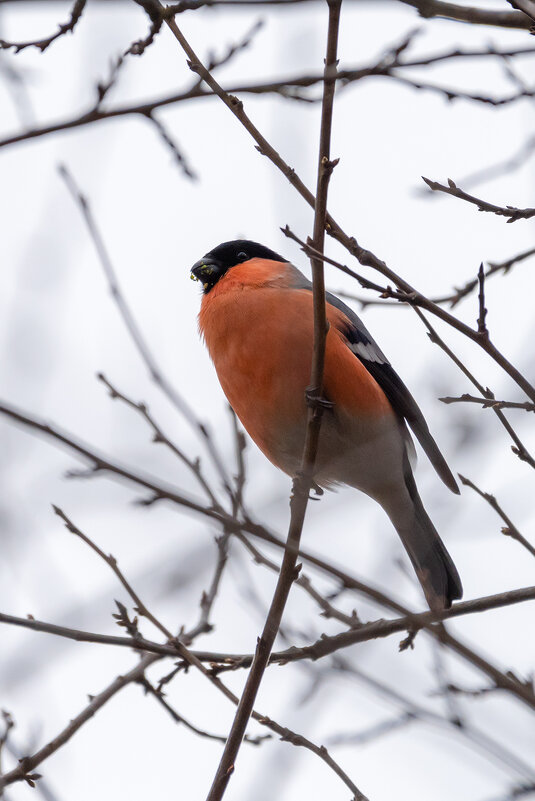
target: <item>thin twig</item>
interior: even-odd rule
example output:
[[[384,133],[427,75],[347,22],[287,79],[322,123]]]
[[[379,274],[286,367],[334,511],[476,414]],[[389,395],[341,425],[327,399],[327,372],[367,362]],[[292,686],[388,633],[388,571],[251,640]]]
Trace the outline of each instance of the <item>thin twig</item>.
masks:
[[[103,109],[98,105],[77,116],[52,124],[26,130],[0,140],[0,147],[61,131],[98,123],[104,120],[132,115],[146,117],[151,115],[156,109],[198,98],[211,98],[221,95],[216,91],[203,85],[203,79],[197,79],[189,89],[146,102],[122,106],[112,109]],[[401,69],[416,68],[455,59],[496,57],[500,58],[519,55],[528,55],[534,52],[533,47],[500,50],[490,47],[483,50],[454,50],[428,57],[405,60],[393,59],[390,55],[393,51],[392,47],[371,66],[360,68],[346,68],[337,71],[337,82],[346,87],[365,78],[392,78],[399,82],[406,81],[415,88],[417,83],[399,73]],[[308,89],[324,81],[323,74],[315,73],[288,77],[251,84],[236,84],[225,91],[226,95],[247,94],[276,94],[290,100],[315,102],[315,98],[299,94],[298,89]],[[465,94],[438,86],[418,84],[418,86],[438,92],[446,97],[463,97],[467,99],[497,105],[504,105],[527,95],[523,91],[507,97],[495,98]],[[242,46],[236,45],[236,53]],[[223,62],[222,58],[215,66]]]
[[[203,590],[199,604],[200,608],[200,615],[197,623],[185,633],[180,634],[181,640],[189,646],[200,634],[209,633],[213,628],[210,619],[211,614],[221,583],[228,557],[228,544],[231,532],[227,529],[221,537],[216,538],[217,557],[213,575],[211,582],[207,591]]]
[[[449,357],[485,398],[491,401],[495,400],[494,394],[487,388],[483,387],[466,366],[453,352],[439,335],[436,330],[430,323],[420,309],[414,306],[414,310],[427,328],[429,338],[433,343],[438,345]],[[522,460],[535,469],[535,460],[528,451],[507,419],[503,411],[499,408],[493,406],[493,410],[515,444],[511,448],[513,452]]]
[[[466,393],[458,397],[452,397],[448,396],[439,398],[439,400],[446,404],[459,403],[472,403],[479,404],[484,409],[490,408],[493,409],[501,409],[505,408],[514,409],[519,409],[531,412],[535,412],[535,403],[529,402],[519,402],[499,400],[493,398],[477,397]]]
[[[525,14],[535,23],[535,2],[532,0],[507,0],[512,7],[521,11]]]
[[[530,29],[532,23],[526,15],[517,11],[505,12],[457,4],[440,0],[399,0],[403,3],[416,8],[421,16],[427,19],[436,17],[450,19],[469,23],[508,28]]]
[[[1,781],[1,777],[3,773],[3,751],[7,744],[12,729],[14,728],[15,724],[13,717],[7,710],[1,708],[0,713],[4,729],[0,735],[0,798],[3,798],[3,789]],[[29,780],[33,782],[33,779]]]
[[[284,542],[265,528],[248,519],[239,521],[193,502],[176,493],[173,489],[162,485],[102,458],[57,430],[0,403],[0,411],[17,421],[48,435],[82,455],[101,470],[108,470],[112,476],[119,476],[151,490],[157,498],[165,499],[194,510],[221,523],[225,529],[232,531],[245,531],[279,548],[284,548]],[[0,615],[0,621],[64,636],[76,640],[119,645],[148,650],[161,655],[177,656],[176,649],[170,646],[148,643],[142,640],[101,635],[92,636],[87,633],[5,615]],[[405,619],[400,631],[411,627],[411,622],[414,618],[405,607],[379,590],[357,579],[346,572],[301,548],[300,557],[341,582],[342,587],[361,593],[384,607],[410,617]],[[521,682],[514,682],[473,650],[438,631],[429,623],[428,632],[444,642],[466,660],[487,674],[501,687],[519,695],[523,699],[531,696]],[[458,604],[451,610],[453,616],[517,601],[517,595],[507,593],[486,601],[470,602],[469,606]],[[207,661],[217,661],[218,654],[204,652]],[[524,600],[530,597],[530,589],[521,591],[519,596]],[[249,665],[250,661],[242,662],[242,655],[238,655],[236,664]],[[286,653],[282,658],[287,662],[289,657]],[[360,636],[366,637],[366,632],[362,630]],[[419,625],[428,625],[423,623],[419,617]],[[226,655],[220,655],[225,662]]]
[[[139,413],[152,429],[153,433],[153,442],[164,444],[182,463],[186,465],[193,474],[207,496],[214,509],[222,509],[220,504],[204,476],[202,472],[200,463],[198,459],[194,460],[190,459],[175,443],[170,440],[150,413],[146,404],[141,402],[137,403],[115,388],[103,373],[98,373],[97,377],[107,388],[112,399],[118,399]]]
[[[153,125],[163,143],[167,146],[171,153],[175,162],[186,177],[193,181],[197,180],[198,176],[191,166],[183,153],[179,148],[175,141],[159,117],[152,112],[146,116]]]
[[[478,333],[483,337],[488,338],[489,334],[486,323],[487,310],[485,307],[485,274],[482,262],[479,268],[478,274],[479,294],[478,296],[479,300],[479,316],[477,321],[478,329]]]
[[[347,647],[363,642],[384,638],[410,630],[424,630],[447,644],[449,635],[434,625],[454,618],[535,600],[535,587],[531,586],[457,603],[451,609],[432,612],[408,613],[401,617],[387,620],[380,619],[332,636],[323,635],[316,642],[303,646],[290,648],[271,653],[269,664],[284,664],[309,659],[316,661]],[[0,622],[77,641],[124,647],[161,656],[183,656],[177,649],[176,645],[161,644],[146,639],[105,635],[65,627],[37,620],[32,617],[24,618],[0,613]],[[456,640],[454,648],[492,679],[499,688],[508,690],[535,709],[535,692],[530,684],[515,677],[511,672],[502,673],[492,666],[485,665],[481,659],[468,657],[466,645],[458,649]],[[249,667],[254,655],[243,653],[228,653],[204,650],[187,650],[188,654],[200,662],[211,663],[213,674],[216,665],[235,669]],[[187,641],[187,634],[182,638]]]
[[[174,635],[151,613],[127,580],[118,565],[116,558],[112,554],[107,555],[85,534],[79,529],[59,507],[53,505],[54,512],[63,520],[67,529],[78,537],[90,547],[111,569],[115,574],[124,588],[133,600],[135,605],[135,611],[142,616],[146,617],[153,625],[161,631],[168,640],[172,640]]]
[[[176,711],[176,710],[165,698],[160,689],[153,686],[144,675],[138,682],[144,689],[149,694],[157,700],[160,705],[164,708],[175,722],[184,726],[195,734],[203,738],[214,740],[222,743],[226,743],[226,737],[222,735],[217,735],[201,729],[193,724]],[[266,740],[271,738],[271,734],[257,736],[245,735],[244,742],[254,745],[259,745]]]
[[[318,605],[322,611],[322,616],[328,619],[335,619],[351,628],[355,628],[362,625],[355,610],[349,615],[339,610],[331,604],[329,600],[315,589],[310,578],[301,571],[298,577],[295,581],[296,586],[301,587]],[[280,568],[278,564],[265,556],[259,549],[254,546],[244,534],[237,532],[234,536],[238,541],[242,543],[252,556],[256,563],[264,565],[274,572],[279,573]]]
[[[448,186],[443,185],[422,176],[422,178],[432,191],[440,191],[466,201],[477,206],[479,211],[493,213],[499,216],[507,217],[507,222],[511,223],[521,219],[528,219],[535,216],[535,208],[520,209],[510,206],[503,207],[495,205],[467,193],[461,189],[450,179],[448,179]]]
[[[494,495],[485,492],[480,489],[469,479],[459,474],[459,478],[462,484],[471,488],[491,506],[506,524],[501,530],[504,535],[509,536],[521,544],[531,555],[535,556],[535,548],[521,533],[502,509]]]
[[[82,14],[86,4],[86,0],[75,0],[70,15],[68,22],[59,25],[57,32],[48,37],[42,39],[23,42],[10,42],[0,39],[0,49],[14,49],[16,54],[27,48],[31,47],[35,47],[43,52],[56,40],[67,33],[73,31]]]
[[[77,186],[71,174],[64,165],[60,165],[59,171],[81,212],[98,255],[100,263],[107,279],[112,297],[116,304],[130,336],[153,381],[173,405],[201,437],[226,487],[231,488],[222,461],[206,425],[199,420],[191,408],[165,376],[148,346],[143,336],[120,288],[116,274],[103,239],[97,226],[87,199]]]
[[[0,777],[0,788],[4,787],[21,780],[29,781],[35,780],[35,774],[31,773],[34,769],[71,739],[76,732],[87,722],[114,696],[127,685],[137,682],[144,673],[146,669],[161,657],[152,654],[143,656],[139,663],[131,670],[124,675],[118,677],[104,690],[98,695],[91,697],[90,703],[75,717],[67,725],[61,732],[31,756],[26,756],[21,759],[17,767]]]

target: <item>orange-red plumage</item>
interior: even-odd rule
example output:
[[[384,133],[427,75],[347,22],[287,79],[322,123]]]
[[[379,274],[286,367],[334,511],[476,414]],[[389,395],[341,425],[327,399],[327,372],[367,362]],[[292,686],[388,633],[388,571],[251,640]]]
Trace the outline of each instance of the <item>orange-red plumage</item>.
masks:
[[[301,423],[306,415],[305,391],[310,379],[313,335],[313,309],[311,292],[304,289],[291,289],[287,284],[283,263],[256,258],[236,266],[225,274],[203,298],[199,319],[200,329],[216,368],[221,385],[230,403],[250,435],[267,456],[276,463],[276,442],[291,428]],[[343,313],[328,304],[327,317],[330,324],[326,345],[324,379],[324,395],[339,409],[344,409],[350,414],[380,417],[394,414],[383,391],[363,365],[348,348],[341,327]]]
[[[204,283],[204,293],[198,322],[226,397],[251,437],[272,462],[293,477],[300,469],[307,419],[305,391],[309,383],[313,348],[313,297],[310,283],[293,265],[261,245],[244,239],[220,245],[193,266],[192,274]],[[458,487],[412,396],[357,316],[335,296],[329,294],[326,311],[329,327],[326,342],[323,394],[332,406],[323,414],[314,480],[325,487],[339,482],[358,488],[379,502],[391,519],[409,555],[431,606],[444,607],[463,594],[457,571],[421,502],[408,459],[409,424],[441,478],[455,492]]]

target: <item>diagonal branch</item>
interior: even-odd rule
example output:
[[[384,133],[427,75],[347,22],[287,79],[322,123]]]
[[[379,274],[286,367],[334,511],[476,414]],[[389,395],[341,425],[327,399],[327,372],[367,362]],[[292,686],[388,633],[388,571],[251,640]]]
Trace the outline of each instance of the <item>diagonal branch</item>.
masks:
[[[489,339],[470,327],[416,290],[406,281],[371,251],[362,247],[354,237],[347,235],[331,215],[327,212],[325,222],[326,232],[337,241],[363,265],[372,268],[395,283],[399,290],[405,293],[407,302],[425,309],[432,313],[479,345],[522,389],[531,400],[535,401],[535,387],[503,355]],[[212,90],[224,103],[254,139],[261,154],[267,156],[311,207],[316,208],[316,198],[299,177],[294,169],[289,166],[275,149],[266,139],[244,111],[243,104],[235,96],[227,94],[199,60],[173,19],[168,19],[167,24],[188,56],[190,69],[198,73]],[[163,9],[157,0],[153,0],[159,7],[162,14]]]
[[[535,2],[532,0],[508,0],[509,4],[514,8],[519,10],[529,17],[535,23]]]
[[[93,215],[88,201],[76,184],[72,175],[65,166],[61,164],[59,172],[82,214],[109,286],[112,297],[116,304],[130,336],[153,381],[192,427],[201,437],[226,487],[231,488],[222,462],[206,425],[196,417],[194,412],[163,373],[140,331],[134,316],[123,295],[110,257]]]
[[[115,574],[124,588],[133,600],[135,605],[135,611],[139,614],[147,618],[169,641],[173,639],[172,633],[151,613],[128,581],[119,567],[116,559],[112,554],[106,555],[96,543],[76,526],[63,511],[57,506],[53,505],[54,513],[62,519],[68,531],[77,536],[91,548],[111,569]]]
[[[0,777],[0,789],[16,781],[25,780],[34,769],[71,739],[74,734],[102,708],[107,702],[126,686],[139,681],[148,667],[161,657],[154,655],[145,655],[137,665],[127,673],[116,678],[107,688],[97,695],[91,698],[90,703],[57,735],[31,756],[20,759],[17,767]]]
[[[146,404],[142,402],[136,402],[115,388],[103,373],[98,373],[97,377],[107,388],[112,399],[118,399],[139,413],[152,429],[153,433],[153,442],[164,444],[194,475],[200,486],[206,494],[213,508],[218,510],[222,508],[202,472],[199,460],[194,460],[188,457],[163,431],[150,412]]]
[[[479,488],[469,479],[459,474],[459,477],[463,485],[470,487],[472,489],[489,504],[500,517],[504,521],[505,525],[501,530],[504,535],[509,536],[518,542],[535,557],[535,547],[525,538],[503,510],[494,495],[484,492]]]

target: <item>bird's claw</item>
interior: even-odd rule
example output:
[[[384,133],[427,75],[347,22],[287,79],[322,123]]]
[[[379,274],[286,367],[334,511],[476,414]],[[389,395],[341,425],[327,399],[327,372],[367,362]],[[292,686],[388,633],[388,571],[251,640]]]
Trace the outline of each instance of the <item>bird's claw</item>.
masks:
[[[334,404],[330,401],[323,397],[318,393],[316,389],[312,388],[307,388],[305,391],[305,396],[306,402],[309,407],[316,408],[320,407],[324,409],[330,410],[334,408]]]

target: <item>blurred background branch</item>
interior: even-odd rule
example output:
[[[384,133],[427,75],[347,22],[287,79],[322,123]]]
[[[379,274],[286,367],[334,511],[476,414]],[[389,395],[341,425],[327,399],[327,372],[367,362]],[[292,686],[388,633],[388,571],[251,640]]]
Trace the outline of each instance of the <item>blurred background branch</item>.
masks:
[[[104,784],[116,797],[166,796],[177,789],[189,798],[204,798],[227,736],[280,567],[289,488],[248,441],[224,402],[195,336],[197,302],[184,281],[188,266],[217,241],[243,236],[267,242],[299,264],[304,252],[360,306],[422,405],[468,488],[461,500],[444,498],[423,462],[419,475],[433,515],[460,564],[468,598],[440,616],[425,610],[418,589],[399,564],[393,533],[366,499],[344,490],[311,503],[299,557],[306,565],[294,583],[261,687],[260,702],[243,741],[263,747],[242,749],[232,782],[234,798],[343,797],[449,799],[517,798],[535,795],[530,734],[535,706],[530,630],[534,597],[532,479],[534,432],[532,169],[533,85],[532,3],[346,0],[340,23],[340,64],[323,67],[326,7],[310,0],[184,0],[163,11],[150,1],[7,2],[0,3],[0,143],[3,162],[3,268],[0,280],[1,403],[0,596],[1,613],[0,720],[0,796],[24,801],[34,785],[44,798],[92,798]],[[329,245],[297,236],[312,230],[317,137],[323,88],[332,87],[336,110],[332,144],[340,159],[320,221]],[[66,526],[109,566],[121,584],[114,588],[70,538],[59,538],[50,500]],[[465,176],[430,188],[466,201],[428,202],[440,192],[413,191],[420,174]],[[486,409],[492,408],[513,444],[506,448]],[[389,312],[400,304],[413,307],[417,317]],[[93,681],[105,689],[81,702]],[[186,46],[186,62],[166,27]],[[137,684],[156,704],[141,704]],[[505,227],[494,215],[525,222]],[[57,187],[56,164],[62,179],[70,193]],[[493,513],[505,523],[498,537]],[[465,190],[486,183],[476,197]],[[316,758],[301,762],[302,747]]]

